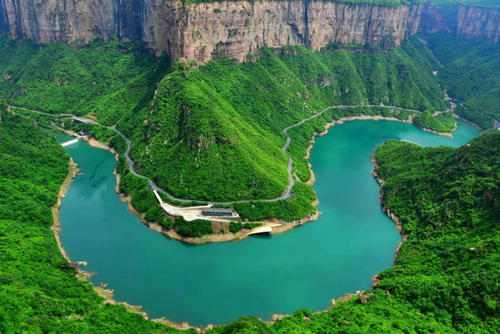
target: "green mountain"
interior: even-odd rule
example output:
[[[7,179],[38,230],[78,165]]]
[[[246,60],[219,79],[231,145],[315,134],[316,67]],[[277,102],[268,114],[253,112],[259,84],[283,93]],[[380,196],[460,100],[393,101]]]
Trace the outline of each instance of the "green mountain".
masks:
[[[459,103],[457,110],[459,114],[485,128],[490,128],[493,119],[500,120],[500,47],[483,41],[469,41],[453,38],[446,34],[433,34],[424,36],[428,46],[438,62],[439,76],[441,82],[448,89],[450,96],[456,97]]]
[[[446,108],[442,100],[442,92],[431,72],[431,65],[417,41],[407,43],[403,48],[387,51],[367,51],[331,48],[318,53],[304,48],[291,48],[278,51],[264,49],[256,62],[238,64],[230,61],[220,60],[195,68],[180,66],[162,80],[151,105],[137,121],[134,131],[134,145],[133,156],[146,174],[152,176],[157,183],[178,197],[211,201],[226,201],[275,198],[281,195],[287,184],[287,155],[281,149],[285,142],[284,129],[331,105],[390,105],[423,110],[440,110]],[[333,118],[329,112],[311,130],[306,126],[296,130],[304,135],[290,151],[296,164],[295,169],[303,183],[310,178],[304,156],[311,133]]]
[[[158,59],[130,44],[114,42],[105,43],[97,41],[86,47],[76,48],[60,43],[39,46],[28,41],[16,41],[0,36],[0,72],[2,76],[0,83],[0,99],[7,99],[15,105],[56,113],[73,113],[79,115],[93,113],[104,124],[115,124],[127,113],[131,112],[150,98],[157,80],[161,78],[169,62],[162,58]]]

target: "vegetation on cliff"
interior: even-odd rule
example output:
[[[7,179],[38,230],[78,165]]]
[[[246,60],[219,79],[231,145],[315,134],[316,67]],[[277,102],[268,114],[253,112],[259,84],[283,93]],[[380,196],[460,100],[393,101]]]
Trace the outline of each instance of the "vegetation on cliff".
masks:
[[[368,5],[390,7],[397,7],[422,1],[424,0],[326,0],[328,1],[348,4],[353,5]],[[184,3],[189,5],[194,4],[206,3],[215,2],[222,2],[227,0],[183,0]],[[240,0],[228,0],[230,1],[242,1]],[[480,1],[489,1],[487,0],[477,0]]]
[[[51,209],[55,204],[59,188],[68,173],[68,159],[61,147],[38,128],[33,128],[32,123],[21,118],[4,113],[0,125],[0,299],[0,332],[5,334],[26,333],[164,333],[175,332],[155,323],[147,321],[140,315],[128,312],[123,306],[104,304],[103,299],[94,292],[90,284],[77,278],[75,268],[67,262],[60,253],[51,229],[53,219]]]

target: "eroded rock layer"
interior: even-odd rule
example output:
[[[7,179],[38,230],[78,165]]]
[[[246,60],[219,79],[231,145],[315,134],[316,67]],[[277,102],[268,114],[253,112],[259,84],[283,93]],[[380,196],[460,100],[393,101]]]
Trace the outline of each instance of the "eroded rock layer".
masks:
[[[188,4],[179,0],[0,0],[0,32],[8,33],[15,38],[28,38],[40,43],[59,41],[84,45],[96,38],[109,39],[114,37],[142,42],[147,47],[159,54],[164,52],[169,54],[175,59],[184,59],[202,62],[221,56],[243,61],[263,47],[278,47],[298,45],[305,45],[317,50],[333,43],[388,48],[400,45],[404,39],[422,29],[427,32],[446,31],[465,38],[485,38],[495,43],[500,40],[500,11],[476,7],[450,6],[439,7],[416,5],[393,7],[341,3],[329,0],[239,1],[220,1]]]
[[[445,32],[453,35],[459,38],[466,39],[478,39],[487,40],[493,43],[500,43],[500,10],[496,9],[466,6],[428,6],[423,10],[421,30],[428,33]]]

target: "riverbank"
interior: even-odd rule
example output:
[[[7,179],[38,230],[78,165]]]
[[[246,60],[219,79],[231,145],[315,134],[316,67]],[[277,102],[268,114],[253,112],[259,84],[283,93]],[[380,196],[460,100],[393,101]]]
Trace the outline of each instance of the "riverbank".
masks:
[[[71,263],[70,259],[62,245],[60,237],[60,232],[61,228],[59,216],[62,200],[65,196],[69,189],[74,179],[78,172],[78,168],[75,162],[71,158],[68,163],[68,173],[65,179],[61,185],[59,191],[57,195],[57,199],[55,205],[51,209],[52,213],[53,221],[51,228],[58,247],[60,252],[67,262]]]
[[[316,136],[325,136],[329,133],[330,129],[337,125],[342,124],[346,122],[358,120],[364,120],[381,121],[379,120],[394,121],[408,124],[412,124],[412,119],[406,120],[399,119],[395,117],[376,116],[362,115],[357,116],[349,116],[343,117],[337,120],[333,120],[325,124],[325,125],[322,131],[318,133],[314,133],[310,141],[305,153],[304,159],[308,161],[309,176],[310,174],[309,180],[306,181],[306,184],[313,186],[316,182],[316,178],[313,170],[312,165],[309,161],[310,159],[312,150],[316,141]]]
[[[194,329],[199,332],[203,329],[191,326],[187,323],[176,323],[162,318],[158,319],[150,319],[141,306],[133,305],[123,302],[115,301],[113,290],[107,288],[105,284],[97,285],[93,284],[90,280],[93,273],[85,271],[80,267],[86,264],[82,262],[76,263],[72,261],[63,246],[60,235],[61,230],[60,219],[60,210],[62,201],[68,192],[74,179],[78,175],[79,169],[76,163],[71,158],[68,163],[68,174],[60,187],[55,205],[51,208],[53,220],[51,228],[52,232],[58,248],[61,254],[68,264],[75,269],[77,279],[84,281],[89,282],[97,295],[103,298],[105,304],[120,305],[124,307],[129,311],[141,315],[145,319],[160,323],[176,329],[183,330]],[[115,152],[110,147],[93,139],[88,139],[89,145],[102,149],[106,149]],[[136,210],[134,213],[139,214]],[[128,208],[134,208],[130,206]]]
[[[200,237],[186,237],[181,235],[172,229],[166,229],[156,222],[147,221],[144,214],[139,211],[133,206],[131,196],[120,193],[120,175],[115,169],[114,173],[116,178],[116,192],[122,201],[127,204],[129,211],[139,218],[142,223],[149,228],[171,239],[194,245],[199,245],[213,243],[236,241],[240,241],[252,236],[254,229],[247,229],[239,231],[235,233],[229,232],[227,226],[224,233],[216,233],[204,235]],[[395,121],[403,123],[412,124],[412,119],[404,120],[395,117],[377,116],[360,115],[358,116],[349,116],[334,120],[325,124],[324,128],[321,132],[313,134],[306,152],[305,159],[309,161],[312,150],[317,136],[323,136],[327,135],[330,129],[336,125],[351,121],[362,120],[368,120],[377,121],[382,120],[391,121]],[[259,228],[263,227],[267,227],[272,230],[271,235],[284,233],[310,222],[313,222],[320,217],[320,212],[316,209],[312,215],[306,216],[301,219],[289,222],[277,219],[271,219],[254,222],[260,224]],[[92,137],[82,137],[93,147],[106,150],[112,153],[118,162],[119,154],[114,149]],[[308,162],[309,173],[310,177],[306,184],[310,186],[314,186],[316,179],[311,163]],[[317,198],[311,204],[316,208],[319,206],[319,201]],[[223,224],[232,224],[228,222]]]

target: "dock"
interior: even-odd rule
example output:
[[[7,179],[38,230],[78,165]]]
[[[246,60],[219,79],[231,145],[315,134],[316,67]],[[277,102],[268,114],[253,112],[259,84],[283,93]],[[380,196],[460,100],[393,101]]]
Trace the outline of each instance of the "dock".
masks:
[[[254,235],[259,235],[272,234],[272,227],[270,226],[261,226],[263,227],[258,227],[254,229],[250,232],[248,234],[249,236]]]
[[[67,147],[75,144],[80,140],[77,138],[73,138],[75,139],[72,139],[62,143],[61,144],[62,147]]]
[[[268,235],[272,234],[274,226],[275,227],[280,227],[281,225],[282,224],[274,223],[276,224],[271,224],[263,226],[257,227],[251,230],[248,234],[248,236],[255,235]]]

